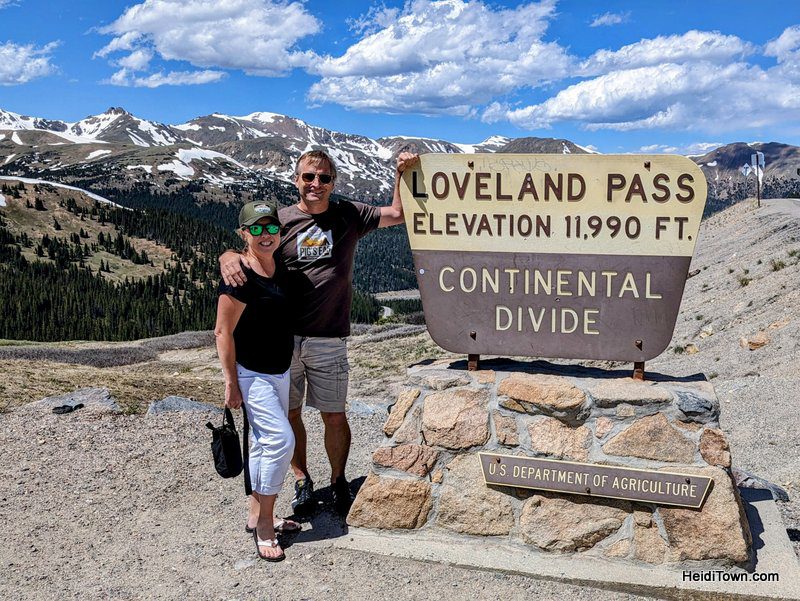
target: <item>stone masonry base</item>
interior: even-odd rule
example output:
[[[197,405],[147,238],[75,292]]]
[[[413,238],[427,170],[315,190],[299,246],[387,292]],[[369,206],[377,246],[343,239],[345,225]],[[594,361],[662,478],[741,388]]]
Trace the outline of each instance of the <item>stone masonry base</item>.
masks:
[[[746,565],[751,559],[751,538],[739,495],[730,473],[731,459],[728,444],[719,426],[719,404],[712,385],[701,376],[678,379],[649,373],[647,382],[636,381],[619,372],[538,362],[485,361],[486,369],[469,373],[461,364],[442,363],[409,368],[407,382],[384,425],[385,441],[373,454],[373,467],[359,492],[347,519],[350,526],[397,532],[419,529],[429,535],[441,532],[466,537],[492,537],[545,553],[582,554],[643,564],[684,564],[716,566]],[[477,452],[481,451],[694,474],[713,478],[713,487],[700,510],[627,501],[485,485]]]

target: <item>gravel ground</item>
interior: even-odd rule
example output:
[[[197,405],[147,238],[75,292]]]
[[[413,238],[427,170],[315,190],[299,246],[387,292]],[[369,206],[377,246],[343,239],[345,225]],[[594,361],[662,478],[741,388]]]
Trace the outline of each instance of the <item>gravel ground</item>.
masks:
[[[140,415],[97,415],[81,410],[62,416],[42,413],[34,420],[19,410],[0,416],[3,426],[0,436],[0,520],[5,542],[0,548],[0,599],[365,599],[388,600],[446,597],[451,601],[489,598],[516,599],[611,599],[635,599],[640,597],[526,578],[392,558],[333,548],[331,539],[347,535],[345,523],[325,503],[299,534],[286,539],[287,560],[276,565],[257,560],[251,537],[244,533],[245,503],[240,480],[223,480],[215,474],[208,449],[209,434],[204,425],[210,416],[205,413],[188,413],[146,418]],[[378,444],[383,415],[351,417],[354,444],[348,475],[366,474],[370,452]],[[316,413],[309,411],[310,461],[318,487],[325,482],[327,462],[321,447],[321,423]],[[289,514],[288,491],[279,497],[278,513]]]

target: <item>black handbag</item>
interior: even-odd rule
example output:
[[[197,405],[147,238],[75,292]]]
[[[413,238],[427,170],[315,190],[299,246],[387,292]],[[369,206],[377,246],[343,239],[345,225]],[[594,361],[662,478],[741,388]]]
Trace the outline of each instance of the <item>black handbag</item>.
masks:
[[[244,471],[245,492],[249,496],[252,492],[249,471],[249,425],[246,412],[242,406],[243,426],[243,437],[241,451],[239,447],[239,437],[231,411],[227,406],[224,410],[223,421],[221,427],[216,427],[209,421],[206,425],[212,432],[211,450],[217,473],[224,478],[234,478]]]

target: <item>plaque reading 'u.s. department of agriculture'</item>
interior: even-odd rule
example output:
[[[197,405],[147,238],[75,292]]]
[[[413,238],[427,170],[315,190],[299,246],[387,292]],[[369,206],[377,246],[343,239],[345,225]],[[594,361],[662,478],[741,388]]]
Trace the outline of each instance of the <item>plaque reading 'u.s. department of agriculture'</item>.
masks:
[[[655,357],[665,349],[671,339],[706,199],[706,181],[700,169],[688,158],[671,155],[605,155],[423,154],[418,166],[402,175],[401,196],[426,322],[433,339],[446,350],[461,353],[642,361]]]
[[[700,509],[709,490],[713,479],[707,477],[652,470],[648,470],[520,456],[501,455],[492,453],[479,453],[485,484],[491,484],[644,502]]]

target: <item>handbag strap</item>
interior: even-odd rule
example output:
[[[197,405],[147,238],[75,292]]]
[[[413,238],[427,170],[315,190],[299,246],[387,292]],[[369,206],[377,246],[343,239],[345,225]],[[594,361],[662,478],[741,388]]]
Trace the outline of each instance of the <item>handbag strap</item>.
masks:
[[[235,431],[236,429],[235,422],[232,413],[228,407],[224,407],[223,426],[227,423]]]
[[[245,406],[243,401],[242,407],[243,425],[242,452],[243,460],[243,472],[245,493],[247,497],[253,494],[249,468],[249,448],[250,444],[249,437],[249,423]]]

